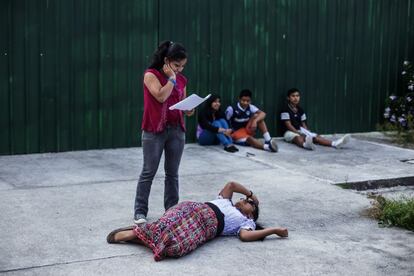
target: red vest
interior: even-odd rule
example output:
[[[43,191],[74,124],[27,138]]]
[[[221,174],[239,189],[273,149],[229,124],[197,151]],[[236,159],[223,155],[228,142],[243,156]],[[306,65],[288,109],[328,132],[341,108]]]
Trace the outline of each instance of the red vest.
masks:
[[[144,110],[142,124],[142,130],[149,132],[158,133],[163,131],[167,125],[174,126],[180,126],[184,132],[185,128],[183,112],[179,110],[169,110],[169,107],[184,99],[184,89],[186,86],[187,80],[183,74],[179,73],[176,76],[176,84],[167,100],[163,103],[158,102],[151,94],[145,84],[143,84],[144,96]],[[167,77],[155,69],[147,69],[144,74],[150,72],[156,76],[162,86],[165,86],[168,80]]]

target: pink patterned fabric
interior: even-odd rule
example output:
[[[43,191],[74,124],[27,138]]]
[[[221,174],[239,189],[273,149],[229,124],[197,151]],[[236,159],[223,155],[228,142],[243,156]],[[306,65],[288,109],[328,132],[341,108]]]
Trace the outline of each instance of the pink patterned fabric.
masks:
[[[133,230],[137,237],[153,250],[155,261],[159,261],[167,257],[180,257],[187,254],[216,236],[218,225],[218,221],[215,213],[207,204],[187,201],[178,204],[170,209],[157,221],[153,223],[149,223],[135,226]]]
[[[151,94],[145,84],[143,85],[144,93],[144,110],[142,124],[142,130],[149,132],[158,133],[163,131],[167,125],[176,126],[180,126],[184,132],[185,130],[185,125],[182,111],[178,110],[169,110],[169,107],[184,99],[184,89],[186,86],[187,80],[184,75],[179,73],[176,77],[176,85],[167,100],[163,103],[158,102]],[[144,74],[150,72],[156,76],[162,86],[166,84],[168,80],[165,75],[164,75],[155,69],[147,69]]]

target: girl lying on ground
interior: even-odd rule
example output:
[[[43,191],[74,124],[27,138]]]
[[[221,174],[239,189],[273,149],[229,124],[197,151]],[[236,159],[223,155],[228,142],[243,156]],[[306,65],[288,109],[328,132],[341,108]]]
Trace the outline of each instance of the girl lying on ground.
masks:
[[[285,228],[278,228],[274,227],[264,229],[255,223],[259,215],[259,202],[256,196],[249,190],[239,183],[233,182],[229,182],[223,188],[216,199],[205,203],[188,201],[179,203],[166,211],[162,217],[153,223],[148,223],[117,229],[111,232],[107,237],[107,243],[134,242],[148,247],[153,250],[155,260],[159,261],[166,257],[179,257],[187,254],[208,241],[220,235],[229,236],[238,236],[241,241],[251,241],[262,240],[266,237],[274,234],[283,237],[288,237],[288,230]],[[233,205],[232,198],[234,192],[242,194],[247,197],[239,201]]]

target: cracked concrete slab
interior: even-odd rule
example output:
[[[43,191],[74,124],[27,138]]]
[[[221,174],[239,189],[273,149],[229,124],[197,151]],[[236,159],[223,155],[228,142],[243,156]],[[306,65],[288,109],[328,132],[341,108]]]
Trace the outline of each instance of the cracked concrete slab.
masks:
[[[289,228],[289,239],[269,238],[262,242],[244,243],[233,237],[217,238],[183,258],[155,262],[149,249],[134,245],[108,245],[105,239],[107,233],[115,228],[131,224],[136,183],[142,163],[142,149],[137,148],[0,157],[0,230],[2,234],[0,241],[0,273],[7,275],[172,275],[235,275],[244,274],[313,275],[329,274],[356,275],[414,275],[414,233],[397,228],[380,228],[376,221],[359,215],[370,203],[364,194],[342,189],[332,184],[343,181],[346,176],[355,181],[381,177],[411,176],[413,172],[398,159],[413,156],[414,151],[375,144],[355,138],[348,147],[342,150],[319,147],[314,153],[279,141],[280,152],[274,154],[243,147],[237,154],[226,153],[220,146],[204,147],[193,144],[187,144],[180,169],[180,200],[206,201],[214,198],[226,181],[235,180],[247,185],[258,195],[261,202],[260,222],[265,226],[281,225]],[[154,220],[163,214],[163,175],[162,162],[151,191],[149,219]],[[248,151],[255,155],[246,157]]]

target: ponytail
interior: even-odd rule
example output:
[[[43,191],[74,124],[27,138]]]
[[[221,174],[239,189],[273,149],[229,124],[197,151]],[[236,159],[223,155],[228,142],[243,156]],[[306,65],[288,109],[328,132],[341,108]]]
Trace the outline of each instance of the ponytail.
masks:
[[[255,205],[256,207],[254,212],[253,215],[254,218],[253,219],[255,222],[256,226],[255,230],[261,230],[266,229],[260,224],[259,224],[256,222],[259,216],[259,207],[256,203]],[[258,240],[263,241],[264,241],[265,237],[262,238]]]
[[[155,51],[153,55],[151,65],[150,63],[149,69],[152,69],[161,70],[164,64],[164,59],[166,58],[173,61],[180,61],[187,58],[187,53],[185,48],[179,43],[175,43],[171,41],[163,41],[158,47],[156,51]]]

